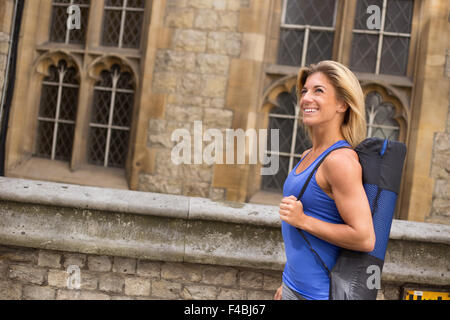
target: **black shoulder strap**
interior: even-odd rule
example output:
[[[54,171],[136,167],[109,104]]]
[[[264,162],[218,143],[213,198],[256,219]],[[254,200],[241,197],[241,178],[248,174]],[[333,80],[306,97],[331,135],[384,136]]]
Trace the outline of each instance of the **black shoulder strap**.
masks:
[[[297,200],[300,200],[304,193],[311,179],[315,172],[328,155],[335,150],[343,148],[351,148],[347,146],[342,146],[333,149],[323,156],[321,160],[319,161],[311,172],[301,190],[298,197],[297,196]],[[330,277],[331,273],[329,269],[325,263],[320,257],[318,253],[313,249],[310,243],[301,229],[297,228],[297,229],[309,247],[309,248],[313,254],[317,257],[327,272]]]

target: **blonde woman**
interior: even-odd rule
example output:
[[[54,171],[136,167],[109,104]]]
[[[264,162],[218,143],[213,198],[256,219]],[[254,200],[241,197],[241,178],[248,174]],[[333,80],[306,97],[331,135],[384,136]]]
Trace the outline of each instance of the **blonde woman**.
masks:
[[[320,261],[314,255],[296,228],[302,229],[314,249],[331,270],[336,262],[340,247],[358,251],[370,252],[374,249],[375,237],[369,204],[362,182],[362,169],[355,151],[350,148],[341,148],[347,146],[353,148],[366,137],[366,129],[363,93],[357,78],[346,66],[333,61],[322,61],[299,71],[297,82],[297,95],[301,114],[312,143],[312,148],[303,153],[299,162],[286,179],[283,190],[283,197],[279,209],[287,261],[283,274],[283,283],[275,295],[275,299],[329,299],[329,276]],[[329,152],[339,148],[329,154],[314,174],[300,201],[296,198],[307,178],[317,163]]]

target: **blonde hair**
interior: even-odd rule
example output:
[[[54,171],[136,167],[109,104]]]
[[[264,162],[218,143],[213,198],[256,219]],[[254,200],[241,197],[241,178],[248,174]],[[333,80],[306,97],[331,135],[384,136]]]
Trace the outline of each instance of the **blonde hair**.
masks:
[[[325,60],[300,69],[297,78],[297,98],[300,103],[300,93],[308,77],[313,74],[319,72],[323,73],[330,81],[336,91],[337,98],[344,102],[348,107],[341,125],[341,132],[344,137],[353,148],[366,138],[366,123],[364,97],[362,89],[356,76],[345,66],[337,62],[329,60]],[[311,138],[311,131],[308,126],[307,131]]]

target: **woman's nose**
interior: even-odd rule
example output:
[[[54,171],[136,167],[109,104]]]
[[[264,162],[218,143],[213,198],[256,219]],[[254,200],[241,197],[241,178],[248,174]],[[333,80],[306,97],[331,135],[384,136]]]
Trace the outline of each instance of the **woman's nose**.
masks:
[[[312,102],[312,97],[310,93],[309,92],[305,92],[302,96],[300,100],[300,105],[304,104],[305,102],[306,104]]]

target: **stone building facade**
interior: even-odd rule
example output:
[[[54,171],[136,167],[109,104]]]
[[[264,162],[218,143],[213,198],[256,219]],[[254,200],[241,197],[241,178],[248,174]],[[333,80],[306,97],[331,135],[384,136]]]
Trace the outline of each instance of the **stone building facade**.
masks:
[[[304,2],[304,8],[291,1],[223,0],[73,1],[80,8],[81,28],[73,30],[65,28],[69,3],[49,0],[25,1],[17,59],[16,85],[11,106],[6,144],[6,176],[202,197],[220,200],[276,204],[279,200],[282,180],[309,142],[294,114],[283,116],[283,106],[294,85],[299,66],[323,59],[333,59],[348,65],[356,72],[365,93],[367,108],[372,108],[374,117],[369,134],[383,136],[405,142],[408,148],[396,217],[409,220],[449,223],[448,159],[449,42],[440,34],[449,32],[448,2],[443,0],[397,2],[393,0],[378,1],[384,23],[379,32],[366,28],[365,1]],[[279,174],[271,178],[261,176],[261,162],[250,163],[254,145],[249,139],[245,147],[234,151],[246,154],[244,163],[208,163],[174,164],[170,155],[178,141],[172,136],[176,129],[185,129],[193,137],[198,133],[204,151],[208,144],[203,135],[208,128],[218,130],[224,137],[227,130],[281,129],[282,141]],[[2,6],[1,68],[5,69],[5,56],[14,0],[4,0]],[[297,131],[286,138],[283,131],[294,123]],[[74,75],[58,84],[57,77],[67,73]],[[382,108],[388,116],[381,120],[374,116]],[[57,90],[60,86],[62,94],[58,103]],[[195,146],[191,145],[194,160]]]

